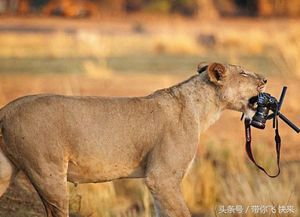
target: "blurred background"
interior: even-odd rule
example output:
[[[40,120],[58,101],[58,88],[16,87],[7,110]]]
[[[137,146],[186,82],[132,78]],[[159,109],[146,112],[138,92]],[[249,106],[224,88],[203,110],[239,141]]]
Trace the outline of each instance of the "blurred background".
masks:
[[[268,92],[278,97],[284,84],[289,87],[282,112],[300,126],[299,82],[300,78],[300,1],[266,0],[89,0],[0,0],[0,107],[18,97],[29,94],[52,93],[75,95],[138,96],[149,94],[157,89],[167,87],[188,78],[196,73],[197,63],[204,61],[215,61],[240,65],[247,69],[265,75],[268,79]],[[229,216],[299,216],[298,211],[300,207],[300,151],[299,136],[284,124],[280,124],[282,140],[282,175],[272,180],[257,170],[247,158],[244,149],[244,127],[239,113],[226,111],[218,122],[202,135],[198,153],[192,168],[185,178],[182,185],[185,198],[194,217]],[[142,180],[119,180],[114,182],[99,184],[69,185],[71,217],[153,217],[153,206],[151,197]],[[0,202],[0,216],[29,217],[38,217],[45,216],[42,204],[37,195],[25,177],[21,173]],[[254,139],[253,143],[255,156],[269,171],[276,173],[275,151],[272,126],[263,131],[254,130],[253,135]],[[294,213],[278,214],[249,212],[245,214],[220,212],[221,207],[238,206],[253,208],[254,205],[292,206]]]

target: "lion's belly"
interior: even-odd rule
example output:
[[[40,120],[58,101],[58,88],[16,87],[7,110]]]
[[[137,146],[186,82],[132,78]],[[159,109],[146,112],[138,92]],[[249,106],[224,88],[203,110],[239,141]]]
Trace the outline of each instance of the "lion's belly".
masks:
[[[98,146],[98,148],[92,147],[94,148],[85,147],[85,149],[76,154],[69,160],[68,171],[68,181],[75,183],[103,182],[121,178],[139,178],[144,177],[144,172],[147,158],[146,160],[147,153],[143,150],[139,150],[135,147],[129,144],[125,145],[112,147],[111,143],[109,147]]]
[[[71,163],[70,165],[69,163],[68,176],[68,181],[75,183],[93,183],[104,182],[122,178],[143,178],[145,173],[144,174],[144,169],[143,167],[131,168],[123,168],[121,164],[120,166],[115,168],[111,167],[109,168],[112,170],[100,170],[93,168],[88,168],[78,166]]]

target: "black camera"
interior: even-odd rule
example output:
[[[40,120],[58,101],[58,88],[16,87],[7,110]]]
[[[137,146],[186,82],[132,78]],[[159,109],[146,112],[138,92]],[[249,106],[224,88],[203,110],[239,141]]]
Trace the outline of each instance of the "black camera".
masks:
[[[279,164],[280,160],[280,155],[281,139],[279,133],[278,117],[281,119],[299,134],[300,129],[294,124],[286,117],[280,112],[281,107],[286,93],[287,87],[283,87],[283,89],[279,101],[274,97],[267,93],[259,93],[259,95],[249,99],[249,104],[253,106],[256,102],[257,104],[256,112],[252,118],[245,118],[244,123],[245,123],[246,145],[245,144],[247,154],[250,159],[256,166],[270,177],[273,178],[277,177],[280,173],[280,168]],[[256,162],[252,153],[251,146],[251,126],[256,127],[254,128],[264,129],[266,121],[272,119],[273,119],[273,127],[275,130],[275,141],[276,145],[277,161],[278,171],[275,175],[271,175],[261,166]],[[269,114],[270,109],[273,113]],[[244,116],[243,114],[241,120],[242,120]]]
[[[266,121],[268,120],[269,112],[271,109],[274,113],[277,110],[278,106],[278,102],[276,98],[267,93],[260,93],[257,97],[257,107],[256,112],[252,119],[251,124],[252,126],[260,129],[264,129]]]
[[[273,128],[275,128],[275,125],[277,116],[281,119],[298,133],[300,132],[300,129],[294,124],[286,117],[280,112],[281,107],[288,87],[284,86],[279,101],[274,97],[267,93],[259,93],[259,95],[250,99],[249,102],[251,104],[257,103],[257,106],[256,111],[249,124],[256,128],[263,129],[265,128],[265,124],[267,120],[273,119]],[[270,109],[274,113],[270,114],[269,113]],[[240,119],[243,119],[243,115],[242,118]]]

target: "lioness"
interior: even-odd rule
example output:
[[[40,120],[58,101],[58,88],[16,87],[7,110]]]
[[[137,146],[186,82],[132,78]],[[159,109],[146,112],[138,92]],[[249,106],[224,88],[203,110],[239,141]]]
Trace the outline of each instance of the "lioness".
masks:
[[[89,183],[103,182],[123,178],[144,178],[147,185],[153,195],[157,216],[172,217],[189,217],[190,213],[183,199],[180,187],[181,180],[194,157],[199,143],[199,135],[217,120],[224,109],[229,109],[247,113],[253,109],[248,100],[264,89],[266,83],[266,79],[254,73],[245,71],[239,66],[216,63],[198,65],[198,73],[185,81],[169,88],[159,90],[148,96],[127,98],[65,96],[59,95],[36,95],[22,97],[10,103],[0,110],[0,128],[2,133],[0,157],[0,196],[4,193],[11,181],[18,171],[23,171],[37,191],[45,207],[48,217],[68,217],[68,202],[67,181],[75,183]]]

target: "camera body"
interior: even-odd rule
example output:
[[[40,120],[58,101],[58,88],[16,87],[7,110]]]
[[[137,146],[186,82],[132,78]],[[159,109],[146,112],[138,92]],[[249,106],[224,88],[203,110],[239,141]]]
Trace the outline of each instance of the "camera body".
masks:
[[[269,112],[271,110],[275,113],[278,108],[278,102],[276,98],[267,93],[259,93],[258,97],[257,98],[257,107],[256,112],[251,121],[251,125],[254,127],[261,129],[264,129],[266,121],[268,120]]]

